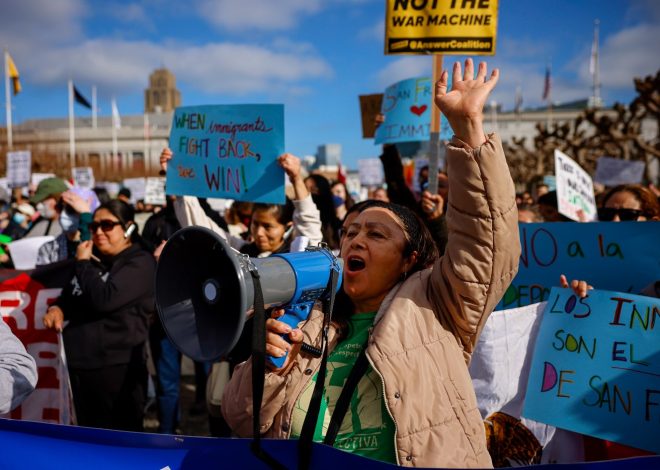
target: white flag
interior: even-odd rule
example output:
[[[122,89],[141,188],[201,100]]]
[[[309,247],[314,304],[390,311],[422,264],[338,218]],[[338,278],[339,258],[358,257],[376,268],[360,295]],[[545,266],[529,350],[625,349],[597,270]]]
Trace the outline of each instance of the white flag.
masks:
[[[116,129],[120,129],[121,127],[121,121],[116,102],[117,101],[113,98],[111,103],[112,109],[112,124]]]

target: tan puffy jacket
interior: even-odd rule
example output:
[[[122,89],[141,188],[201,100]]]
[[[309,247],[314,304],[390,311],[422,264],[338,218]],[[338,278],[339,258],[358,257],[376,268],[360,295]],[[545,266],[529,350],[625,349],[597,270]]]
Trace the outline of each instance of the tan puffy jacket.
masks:
[[[369,362],[382,378],[387,408],[396,426],[395,447],[398,465],[424,467],[492,467],[487,450],[484,429],[467,366],[484,323],[517,272],[520,250],[514,189],[499,138],[492,135],[480,148],[472,149],[455,138],[448,147],[449,199],[447,218],[449,238],[445,254],[431,268],[414,274],[393,288],[380,306],[366,350]],[[265,437],[285,438],[289,436],[293,407],[304,387],[318,369],[320,360],[301,353],[286,376],[267,373],[261,417],[262,432]],[[222,411],[229,425],[241,437],[251,436],[252,427],[251,361],[237,367],[224,393]],[[322,315],[316,309],[302,327],[308,343],[319,345]],[[331,350],[337,343],[335,329],[328,335]]]

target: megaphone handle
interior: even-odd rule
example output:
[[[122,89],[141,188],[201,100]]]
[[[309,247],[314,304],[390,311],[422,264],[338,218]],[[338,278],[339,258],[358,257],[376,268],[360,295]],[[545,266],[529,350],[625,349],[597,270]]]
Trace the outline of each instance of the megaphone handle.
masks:
[[[299,305],[292,305],[285,309],[284,315],[277,320],[284,322],[293,329],[297,328],[300,322],[306,320],[309,314],[312,304],[301,304]],[[284,364],[288,356],[288,352],[284,356],[280,357],[269,356],[265,359],[276,368],[281,368]],[[289,342],[288,334],[282,334],[282,338]]]

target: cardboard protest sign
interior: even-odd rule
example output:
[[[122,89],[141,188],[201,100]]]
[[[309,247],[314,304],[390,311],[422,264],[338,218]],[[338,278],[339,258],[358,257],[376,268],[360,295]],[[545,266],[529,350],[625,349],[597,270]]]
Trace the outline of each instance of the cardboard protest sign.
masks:
[[[381,161],[375,157],[371,159],[362,159],[358,160],[359,180],[361,185],[366,186],[370,186],[383,184],[384,180],[384,174]]]
[[[637,293],[659,278],[660,266],[660,222],[647,221],[635,223],[600,222],[596,223],[561,223],[519,224],[522,253],[518,272],[498,306],[498,310],[522,306],[547,300],[551,288],[558,285],[560,275],[564,274],[570,279],[584,279],[596,288]]]
[[[75,186],[82,188],[92,189],[95,185],[93,170],[91,167],[74,167],[72,170],[72,175]]]
[[[127,178],[122,181],[122,186],[128,188],[131,192],[131,196],[130,200],[131,204],[135,204],[138,200],[144,200],[145,195],[146,183],[146,178],[142,177],[135,178]],[[119,187],[118,191],[121,189]]]
[[[591,291],[586,298],[578,298],[571,289],[553,288],[546,306],[537,339],[529,377],[523,413],[525,417],[577,432],[655,452],[660,452],[660,440],[657,433],[660,414],[660,321],[660,299],[608,291]]]
[[[284,172],[277,162],[277,157],[284,152],[284,130],[283,105],[268,104],[264,105],[215,105],[177,108],[174,114],[169,144],[174,155],[169,165],[166,188],[168,194],[223,198],[255,202],[283,204],[285,200],[284,189]]]
[[[362,130],[362,134],[363,138],[373,138],[375,134],[375,118],[380,113],[383,99],[383,94],[360,95],[359,97],[361,114]]]
[[[598,158],[596,170],[594,177],[594,181],[602,184],[606,186],[616,186],[622,184],[636,184],[641,183],[644,173],[645,165],[645,161],[632,161],[603,156]]]
[[[573,220],[585,222],[593,221],[597,219],[597,212],[592,179],[587,172],[582,169],[577,163],[565,154],[556,149],[554,153],[555,161],[556,186],[558,209],[560,213]]]
[[[166,205],[165,186],[165,178],[159,177],[148,177],[146,180],[146,184],[144,200],[145,204],[160,205]]]
[[[491,55],[495,54],[497,23],[498,0],[388,0],[386,8],[386,23],[385,54],[426,54]]]
[[[6,161],[7,168],[6,172],[9,188],[18,188],[27,186],[30,182],[31,172],[31,151],[15,151],[13,152],[7,152]]]

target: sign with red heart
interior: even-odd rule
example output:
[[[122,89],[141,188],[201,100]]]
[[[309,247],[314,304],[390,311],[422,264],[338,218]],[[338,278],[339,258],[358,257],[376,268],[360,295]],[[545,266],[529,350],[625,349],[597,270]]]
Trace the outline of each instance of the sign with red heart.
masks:
[[[421,116],[427,109],[428,108],[427,105],[418,106],[414,105],[410,107],[410,111],[414,114],[418,116]]]

